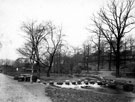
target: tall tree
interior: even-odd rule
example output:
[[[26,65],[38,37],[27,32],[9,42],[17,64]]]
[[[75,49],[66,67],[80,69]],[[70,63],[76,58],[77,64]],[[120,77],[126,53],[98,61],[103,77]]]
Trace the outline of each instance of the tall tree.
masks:
[[[83,59],[84,69],[86,66],[87,72],[89,72],[89,59],[91,52],[91,43],[90,42],[86,40],[83,45]]]
[[[91,41],[94,43],[97,48],[97,53],[98,51],[97,56],[97,64],[98,62],[97,70],[99,71],[100,70],[100,66],[101,54],[101,36],[102,36],[100,31],[98,30],[94,30],[96,31],[92,31],[95,33],[98,40],[96,43],[94,39],[93,41],[93,37],[91,37]]]
[[[59,48],[61,48],[62,43],[62,39],[63,35],[62,32],[62,28],[57,28],[54,24],[53,26],[52,22],[48,22],[47,26],[48,30],[48,35],[44,37],[44,49],[43,56],[45,59],[46,60],[47,60],[48,64],[47,76],[49,77],[50,76],[50,72],[52,68],[53,63],[55,55],[57,52]],[[43,59],[42,61],[44,61]],[[46,63],[46,61],[44,62]]]
[[[112,68],[112,54],[113,54],[112,50],[113,52],[112,47],[109,43],[109,64],[108,68],[109,66],[109,71],[113,70],[112,69],[111,66]],[[112,41],[113,45],[114,44],[112,39],[112,35],[110,38],[111,38],[110,41]]]
[[[97,29],[101,30],[100,31],[106,39],[108,42],[112,47],[114,53],[116,57],[116,76],[119,77],[120,73],[119,74],[120,64],[120,57],[121,43],[122,39],[125,35],[125,34],[130,32],[134,27],[131,25],[135,24],[134,17],[132,15],[134,0],[126,0],[125,2],[118,0],[119,1],[114,0],[110,2],[111,3],[107,5],[107,8],[101,8],[99,14],[98,12],[98,17],[95,17],[93,20],[94,23]],[[110,35],[112,35],[116,41],[116,49],[114,46],[111,41]]]
[[[46,26],[43,26],[43,24],[36,24],[36,22],[32,22],[30,23],[23,23],[22,28],[21,26],[22,30],[26,33],[25,39],[26,37],[26,42],[23,47],[18,49],[18,51],[19,53],[27,58],[29,58],[31,63],[32,72],[33,74],[33,67],[36,62],[37,67],[36,65],[38,72],[40,77],[40,66],[39,68],[40,57],[39,55],[40,45],[43,39],[47,34],[46,30],[48,29],[44,27]]]
[[[95,48],[96,46],[97,51],[95,51],[95,52],[97,56],[97,65],[98,63],[97,68],[98,72],[100,69],[101,64],[102,64],[102,68],[103,67],[103,63],[101,63],[102,62],[100,61],[105,62],[103,60],[104,58],[102,57],[104,57],[103,53],[104,55],[104,51],[106,44],[105,40],[102,35],[100,31],[99,30],[93,31],[91,31],[97,35],[94,37],[95,36],[91,36],[90,40],[94,45]],[[101,60],[101,56],[103,59],[102,60]],[[96,39],[96,40],[95,41],[95,39]]]

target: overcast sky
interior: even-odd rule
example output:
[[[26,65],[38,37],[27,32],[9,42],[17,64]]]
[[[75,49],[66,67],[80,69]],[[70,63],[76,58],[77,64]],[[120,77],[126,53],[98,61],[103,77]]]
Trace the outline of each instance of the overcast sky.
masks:
[[[81,46],[82,44],[87,38],[90,35],[86,29],[86,28],[91,22],[90,18],[91,18],[93,13],[98,11],[104,4],[104,0],[0,0],[0,41],[1,41],[3,45],[1,49],[0,50],[0,59],[4,58],[4,59],[8,58],[9,59],[15,59],[18,57],[16,49],[20,47],[23,43],[23,36],[22,38],[23,33],[20,28],[22,22],[27,22],[31,20],[36,20],[40,22],[45,21],[51,20],[54,24],[58,25],[62,25],[63,29],[63,33],[67,35],[66,36],[65,38],[68,43],[73,46]]]

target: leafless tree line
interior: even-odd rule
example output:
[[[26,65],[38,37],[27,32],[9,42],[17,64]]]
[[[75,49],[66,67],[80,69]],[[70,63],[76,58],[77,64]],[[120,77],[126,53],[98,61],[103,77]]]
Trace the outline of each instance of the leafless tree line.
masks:
[[[123,41],[124,36],[132,30],[133,30],[135,26],[133,26],[135,23],[134,17],[133,14],[134,4],[134,0],[126,0],[125,2],[121,1],[112,0],[109,4],[108,4],[106,8],[101,8],[99,12],[98,12],[96,17],[95,14],[93,19],[92,19],[94,23],[95,29],[94,29],[91,31],[99,35],[101,34],[106,40],[110,45],[110,47],[114,53],[116,57],[116,75],[119,76],[120,62],[121,64],[120,55],[122,43],[122,39]],[[115,45],[114,43],[115,41]]]
[[[96,51],[97,55],[97,70],[100,70],[101,63],[103,67],[104,57],[105,52],[108,52],[109,58],[108,56],[109,61],[109,65],[108,67],[111,71],[112,59],[113,54],[115,56],[116,72],[117,77],[119,77],[120,73],[121,56],[121,52],[125,51],[130,49],[131,52],[133,52],[134,40],[131,36],[126,39],[124,39],[127,34],[134,29],[135,19],[133,15],[134,5],[134,0],[125,0],[124,2],[119,0],[118,1],[114,0],[111,0],[105,8],[101,8],[99,12],[95,15],[93,16],[92,20],[94,25],[90,26],[89,29],[91,32],[95,34],[95,37],[91,37],[88,42],[89,43],[83,45],[83,49],[81,51],[76,49],[73,51],[77,50],[77,53],[74,52],[72,57],[71,57],[69,52],[65,50],[64,54],[63,55],[65,59],[71,60],[71,58],[73,58],[72,62],[68,62],[66,63],[70,64],[71,70],[72,70],[75,64],[84,62],[84,66],[86,66],[88,71],[89,69],[89,59],[93,52],[95,53]],[[26,34],[26,42],[22,48],[18,49],[18,52],[22,54],[24,56],[30,59],[31,64],[33,70],[33,65],[37,65],[38,66],[41,64],[47,67],[48,68],[47,72],[47,76],[50,76],[50,72],[54,63],[57,59],[54,60],[56,53],[60,61],[61,57],[61,48],[63,45],[62,40],[63,42],[63,37],[62,28],[59,28],[52,24],[52,22],[48,22],[44,24],[42,23],[38,24],[37,25],[35,21],[30,23],[25,23],[22,25],[22,29]],[[76,59],[78,58],[82,58],[81,61]],[[40,66],[39,68],[37,67],[40,74]],[[64,60],[63,59],[63,63],[67,62]],[[125,56],[125,60],[126,58],[128,56]],[[68,53],[68,55],[65,54]],[[131,47],[126,47],[129,46]],[[80,57],[75,57],[78,56]]]

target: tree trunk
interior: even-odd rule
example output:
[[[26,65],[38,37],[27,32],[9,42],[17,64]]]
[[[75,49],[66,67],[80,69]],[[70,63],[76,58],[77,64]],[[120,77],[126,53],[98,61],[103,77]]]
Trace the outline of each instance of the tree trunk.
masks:
[[[101,33],[99,31],[98,40],[98,66],[97,70],[99,71],[100,70],[99,66],[100,68],[100,62],[101,50],[100,51],[101,47],[100,49],[101,37]]]
[[[103,69],[104,65],[104,55],[102,55],[102,64],[101,68]]]
[[[47,77],[50,77],[50,73],[52,66],[54,54],[50,56],[50,62],[49,67],[47,71]]]
[[[112,59],[112,49],[110,45],[110,49],[109,58],[109,71],[113,70],[111,69]]]
[[[116,77],[120,77],[119,68],[120,70],[120,62],[119,55],[117,55],[116,58]]]
[[[50,65],[47,71],[47,77],[50,77],[50,73],[52,65],[51,67]]]
[[[132,50],[133,44],[130,48],[131,53],[130,60],[130,64],[133,60],[133,48]]]
[[[70,70],[71,76],[73,73],[73,66],[74,66],[71,62],[70,65]]]
[[[119,72],[120,68],[120,38],[117,43],[117,47],[116,58],[116,77],[120,77],[120,70]]]
[[[33,78],[34,70],[34,63],[32,63],[31,67],[32,71],[31,69],[32,72],[31,73],[30,82],[33,83],[32,76]]]
[[[37,70],[39,72],[37,72],[39,79],[40,77],[40,64],[38,60],[36,64]]]
[[[87,73],[89,73],[89,66],[88,57],[87,59],[87,64],[86,62],[87,68]]]
[[[98,66],[97,70],[99,71],[100,70],[99,66],[100,68],[100,49],[98,52]]]

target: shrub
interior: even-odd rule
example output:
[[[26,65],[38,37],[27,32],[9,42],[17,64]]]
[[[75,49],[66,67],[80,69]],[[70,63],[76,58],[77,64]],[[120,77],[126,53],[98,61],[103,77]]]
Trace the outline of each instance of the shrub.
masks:
[[[32,82],[37,82],[38,77],[36,76],[32,76]]]
[[[26,77],[26,81],[29,82],[30,82],[30,77]]]
[[[80,66],[76,66],[73,68],[73,72],[78,74],[82,73],[80,72],[82,71]]]
[[[24,77],[19,77],[18,80],[18,82],[20,82],[24,81]]]
[[[115,89],[116,89],[116,87],[117,85],[113,83],[109,83],[108,86],[108,88]]]
[[[14,76],[14,80],[18,80],[18,76],[16,76],[18,75]]]
[[[76,77],[82,77],[82,75],[80,74],[75,74]]]
[[[126,84],[124,85],[123,86],[123,90],[129,92],[134,90],[134,88],[133,84]]]

